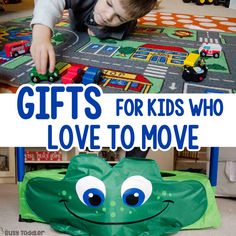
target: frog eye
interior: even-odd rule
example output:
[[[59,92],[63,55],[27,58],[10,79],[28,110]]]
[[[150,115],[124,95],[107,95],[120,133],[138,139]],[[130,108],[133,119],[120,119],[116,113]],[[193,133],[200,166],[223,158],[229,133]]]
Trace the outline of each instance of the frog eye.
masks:
[[[141,176],[134,176],[127,178],[123,183],[121,189],[121,197],[124,203],[125,204],[129,206],[134,207],[140,206],[146,202],[150,196],[152,192],[152,185],[150,181],[145,178]]]
[[[79,198],[84,204],[90,207],[94,207],[95,208],[101,206],[104,202],[106,195],[106,189],[104,183],[99,179],[95,177],[91,176],[86,176],[77,181],[76,186],[76,191]]]

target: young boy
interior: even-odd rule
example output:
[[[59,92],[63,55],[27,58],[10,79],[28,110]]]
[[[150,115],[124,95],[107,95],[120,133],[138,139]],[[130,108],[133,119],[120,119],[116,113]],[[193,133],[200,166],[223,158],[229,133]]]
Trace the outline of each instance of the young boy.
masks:
[[[31,53],[37,69],[38,73],[45,74],[48,66],[50,72],[53,72],[55,67],[55,53],[51,41],[52,30],[56,23],[60,22],[64,9],[69,9],[70,18],[72,27],[73,30],[82,31],[87,30],[90,35],[94,35],[100,38],[109,38],[122,39],[135,27],[137,19],[145,15],[155,7],[157,3],[157,0],[35,0],[35,7],[31,24],[33,28],[32,36]]]

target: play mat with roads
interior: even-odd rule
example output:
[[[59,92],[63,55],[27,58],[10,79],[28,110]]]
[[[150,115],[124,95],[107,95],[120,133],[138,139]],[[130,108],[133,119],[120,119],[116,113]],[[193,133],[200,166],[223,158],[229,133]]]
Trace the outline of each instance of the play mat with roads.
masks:
[[[190,15],[181,15],[166,13],[149,13],[149,14],[140,20],[138,25],[134,32],[125,40],[119,41],[111,39],[101,40],[95,37],[90,37],[85,33],[76,33],[71,30],[69,24],[67,14],[65,14],[61,22],[56,26],[52,40],[56,53],[57,67],[61,77],[64,75],[71,66],[81,65],[84,70],[90,67],[101,68],[101,79],[99,83],[104,92],[110,92],[121,93],[125,92],[148,93],[236,93],[236,31],[234,34],[234,18],[228,19],[227,24],[221,24],[222,21],[226,22],[226,18],[210,18],[198,16],[198,22]],[[4,46],[9,43],[24,40],[31,42],[31,30],[29,26],[31,17],[27,17],[0,24],[0,82],[18,87],[22,84],[31,83],[29,74],[34,66],[33,61],[29,53],[22,54],[16,57],[9,57]],[[187,82],[182,79],[183,67],[187,58],[190,53],[199,54],[198,48],[204,43],[211,44],[219,44],[222,49],[219,57],[208,56],[204,57],[208,72],[206,78],[202,81],[198,83],[194,82]],[[220,25],[229,26],[223,29]],[[198,23],[191,24],[193,20]],[[61,83],[60,79],[55,83]]]

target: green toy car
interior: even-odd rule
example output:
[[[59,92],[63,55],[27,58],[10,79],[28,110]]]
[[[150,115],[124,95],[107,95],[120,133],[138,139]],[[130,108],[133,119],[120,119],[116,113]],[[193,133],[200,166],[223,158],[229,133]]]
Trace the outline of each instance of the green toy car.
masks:
[[[48,71],[43,75],[38,73],[36,67],[33,67],[33,68],[30,73],[30,78],[33,83],[38,83],[42,81],[48,81],[52,83],[58,80],[59,78],[59,71],[56,67],[53,73],[51,73]]]

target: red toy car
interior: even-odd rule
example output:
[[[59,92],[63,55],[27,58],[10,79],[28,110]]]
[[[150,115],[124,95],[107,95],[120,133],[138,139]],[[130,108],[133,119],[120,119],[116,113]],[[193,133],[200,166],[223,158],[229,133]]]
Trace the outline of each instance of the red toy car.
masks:
[[[81,82],[82,76],[84,72],[83,67],[84,69],[84,66],[79,64],[75,65],[73,65],[69,68],[68,69],[64,75],[62,75],[61,80],[63,84],[81,83],[79,82]]]
[[[4,46],[4,50],[6,54],[6,56],[10,58],[12,57],[16,57],[23,54],[28,53],[30,49],[30,41],[26,40],[22,40],[20,41],[14,42],[5,44]]]

